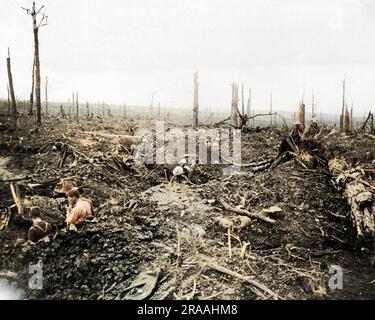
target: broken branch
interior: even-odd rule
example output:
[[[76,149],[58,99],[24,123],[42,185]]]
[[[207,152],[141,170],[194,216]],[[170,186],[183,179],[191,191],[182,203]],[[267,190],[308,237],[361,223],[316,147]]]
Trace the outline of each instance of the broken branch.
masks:
[[[246,210],[234,207],[231,206],[224,201],[225,200],[220,199],[219,202],[224,208],[225,209],[234,213],[236,213],[242,215],[248,216],[248,217],[264,221],[265,222],[270,223],[272,224],[276,222],[276,221],[261,214],[257,213],[250,212]]]
[[[255,287],[261,290],[271,296],[276,300],[280,299],[280,298],[277,293],[276,293],[264,285],[257,281],[249,277],[236,272],[224,267],[218,265],[212,262],[209,262],[207,266],[212,269],[221,273],[226,274],[240,280],[241,281],[246,282]],[[206,260],[209,258],[205,258]]]

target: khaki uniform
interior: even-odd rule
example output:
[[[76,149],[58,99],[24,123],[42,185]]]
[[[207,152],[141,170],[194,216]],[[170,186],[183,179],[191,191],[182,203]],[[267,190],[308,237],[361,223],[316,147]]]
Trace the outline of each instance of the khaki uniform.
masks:
[[[88,218],[92,218],[92,204],[91,200],[83,198],[79,198],[74,206],[66,218],[66,223],[69,225],[75,225],[79,224],[83,222]]]

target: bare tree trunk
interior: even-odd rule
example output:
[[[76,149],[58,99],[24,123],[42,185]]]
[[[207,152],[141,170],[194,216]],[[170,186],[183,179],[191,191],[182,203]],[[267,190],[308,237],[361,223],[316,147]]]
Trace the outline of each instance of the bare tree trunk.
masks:
[[[242,115],[245,115],[244,102],[244,86],[242,82],[241,92],[242,98]]]
[[[32,71],[32,83],[30,96],[30,100],[29,113],[28,113],[30,116],[33,115],[34,109],[33,111],[34,105],[34,99],[35,81],[35,58],[34,56]]]
[[[49,111],[48,110],[48,77],[46,77],[45,88],[45,113],[47,117]]]
[[[160,119],[161,105],[159,101],[158,108],[158,120],[160,120]]]
[[[14,91],[12,74],[11,69],[11,61],[9,47],[8,49],[7,67],[8,75],[8,81],[10,94],[11,102],[11,111],[14,123],[14,125],[16,124],[17,114],[17,108],[15,96]]]
[[[73,91],[72,96],[72,102],[69,112],[69,118],[74,111],[75,103],[75,96]]]
[[[11,114],[11,104],[10,95],[9,84],[7,84],[7,93],[8,97],[7,95],[7,100],[8,114]]]
[[[273,123],[273,119],[272,108],[273,110],[272,101],[272,93],[270,96],[270,124],[272,127]]]
[[[345,80],[344,78],[343,85],[343,94],[342,109],[340,119],[340,130],[342,131],[344,128],[344,121],[345,105]]]
[[[344,121],[344,131],[349,132],[350,130],[350,119],[349,114],[348,107],[347,104],[345,108]]]
[[[302,100],[299,106],[298,119],[298,120],[302,125],[304,128],[305,124],[305,105]]]
[[[350,119],[350,129],[351,131],[354,130],[354,126],[353,115],[353,102],[351,106]]]
[[[68,107],[69,105],[68,109],[68,113],[67,114],[70,119],[71,115],[71,106],[70,99],[68,99]]]
[[[78,98],[79,94],[77,91],[76,96],[76,116],[78,120],[79,114],[79,103]]]
[[[37,124],[41,124],[41,82],[40,69],[39,48],[39,38],[38,33],[39,29],[37,25],[36,17],[37,13],[35,7],[35,2],[33,2],[32,12],[33,22],[34,45],[35,70],[35,92],[36,102],[37,120]]]
[[[87,119],[90,119],[90,106],[88,102],[86,102],[86,109],[87,115]]]
[[[198,76],[198,72],[197,72],[193,74],[194,84],[194,92],[193,111],[193,126],[195,129],[198,125],[199,107],[199,87]]]
[[[251,97],[252,99],[251,94],[251,89],[249,89],[249,94],[247,106],[247,116],[250,117],[251,115]]]
[[[125,103],[124,108],[124,118],[128,117],[127,116],[127,106]]]
[[[236,127],[238,127],[238,105],[238,84],[234,83],[232,85],[232,104],[231,113],[231,117],[233,121],[233,125]]]
[[[39,36],[38,34],[40,26],[46,26],[48,17],[45,14],[41,12],[44,6],[36,10],[35,2],[33,2],[32,9],[28,9],[22,8],[24,10],[32,17],[33,24],[34,46],[34,54],[35,76],[35,91],[36,105],[35,103],[37,114],[37,124],[41,124],[41,90],[40,70],[39,47]],[[37,18],[38,14],[42,16],[39,22],[37,22]]]
[[[63,120],[65,117],[65,112],[63,106],[64,105],[60,105],[60,116]]]
[[[316,107],[315,100],[314,91],[312,94],[312,119],[315,119],[316,117]]]
[[[154,96],[155,92],[152,92],[150,104],[150,109],[151,113],[150,111],[151,115],[153,111],[153,104]]]

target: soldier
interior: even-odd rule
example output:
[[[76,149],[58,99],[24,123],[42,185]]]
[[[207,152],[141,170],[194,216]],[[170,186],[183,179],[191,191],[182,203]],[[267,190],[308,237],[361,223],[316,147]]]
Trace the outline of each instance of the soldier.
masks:
[[[73,231],[77,231],[76,225],[83,223],[87,219],[93,219],[92,210],[93,209],[91,200],[86,198],[81,197],[79,192],[77,188],[73,188],[73,189],[69,191],[67,195],[68,197],[69,206],[72,210],[69,210],[66,218],[66,222],[69,230]]]
[[[41,215],[40,208],[38,207],[34,207],[30,208],[29,214],[32,219],[33,224],[32,225],[29,229],[28,234],[28,240],[35,243],[36,242],[48,235],[52,232],[52,227],[48,222],[44,221],[41,219]]]

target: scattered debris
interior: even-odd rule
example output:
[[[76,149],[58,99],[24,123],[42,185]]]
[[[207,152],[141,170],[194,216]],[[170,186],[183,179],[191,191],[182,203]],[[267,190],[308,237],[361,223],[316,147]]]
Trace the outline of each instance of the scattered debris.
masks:
[[[313,124],[302,130],[298,126],[290,131],[273,127],[242,131],[242,162],[239,173],[228,175],[222,174],[226,164],[207,165],[182,161],[171,165],[141,165],[132,160],[132,139],[127,138],[129,128],[135,124],[124,120],[102,118],[89,120],[80,119],[79,128],[68,119],[49,123],[30,134],[31,127],[26,126],[12,137],[6,134],[0,136],[1,156],[7,158],[0,170],[9,172],[0,178],[0,190],[3,196],[0,206],[0,240],[3,245],[0,250],[0,270],[13,270],[22,280],[29,262],[43,261],[45,284],[43,290],[25,290],[25,299],[125,299],[128,293],[130,298],[159,299],[314,299],[342,297],[373,297],[371,271],[372,242],[358,242],[357,226],[353,229],[345,218],[355,205],[364,237],[371,238],[372,230],[366,219],[370,211],[368,191],[373,195],[374,163],[373,141],[367,132],[349,135],[342,132],[327,136],[331,129]],[[69,203],[67,197],[75,189],[93,202],[87,209],[95,208],[95,223],[86,222],[77,227],[77,232],[67,232],[65,220]],[[56,232],[33,245],[25,241],[32,222],[27,215],[32,206],[39,206],[45,221],[56,228]],[[346,292],[331,292],[327,286],[328,267],[340,260],[344,270],[353,270],[346,276],[351,286]],[[132,288],[132,282],[146,270],[162,270],[151,292],[140,284]],[[337,179],[343,172],[330,172],[329,159],[346,158],[345,174],[334,185],[344,192],[344,198],[332,186],[331,179]],[[348,201],[347,185],[362,184],[366,190],[352,196],[357,204]],[[51,151],[57,140],[67,145],[60,150]],[[121,145],[121,138],[129,142]]]
[[[147,271],[143,272],[137,276],[135,280],[131,284],[131,285],[123,290],[123,292],[126,292],[124,298],[126,300],[143,300],[149,297],[155,289],[156,286],[159,279],[160,273],[160,269],[155,271]]]

